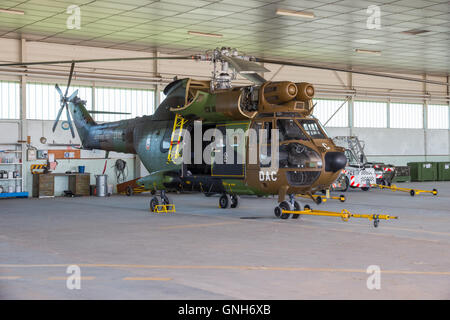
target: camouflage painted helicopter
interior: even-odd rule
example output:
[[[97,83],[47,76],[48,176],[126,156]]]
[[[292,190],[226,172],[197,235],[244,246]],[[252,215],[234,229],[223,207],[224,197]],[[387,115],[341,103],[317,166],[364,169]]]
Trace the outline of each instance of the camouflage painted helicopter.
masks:
[[[292,65],[296,64],[258,59],[241,55],[235,50],[228,48],[218,48],[207,54],[182,57],[154,57],[114,59],[101,59],[0,64],[0,66],[17,66],[39,64],[71,63],[70,76],[65,94],[55,85],[61,97],[61,107],[55,120],[54,131],[63,110],[65,108],[70,129],[74,137],[71,115],[84,148],[137,154],[150,174],[138,180],[137,184],[153,191],[154,196],[150,202],[150,210],[154,210],[156,205],[171,203],[165,191],[170,189],[198,191],[207,194],[220,193],[219,204],[221,208],[236,208],[239,204],[239,195],[278,195],[278,204],[274,210],[276,216],[285,219],[291,215],[282,211],[301,210],[301,205],[294,199],[296,194],[309,195],[312,199],[315,191],[328,188],[336,179],[347,162],[343,148],[336,146],[328,136],[317,119],[312,116],[314,91],[313,85],[305,82],[297,83],[286,81],[267,81],[257,73],[270,71],[254,61]],[[77,97],[77,91],[68,96],[75,63],[106,61],[143,60],[149,59],[190,59],[214,62],[214,70],[212,80],[176,79],[165,87],[164,92],[166,96],[153,115],[107,123],[97,124],[85,108],[86,102]],[[240,142],[228,133],[229,129],[238,129],[270,132],[264,141],[257,135],[258,148],[252,149],[253,143],[247,135]],[[198,152],[184,152],[183,132],[187,132],[194,137],[189,144],[207,158],[195,159]],[[213,141],[212,149],[206,149],[212,143],[201,138],[209,128],[223,134],[221,141]],[[237,73],[252,81],[251,85],[231,87],[231,81],[236,78]],[[244,159],[243,163],[227,162],[230,151]],[[277,164],[266,160],[273,152],[278,153]],[[252,163],[249,158],[256,155],[256,160]],[[263,143],[267,151],[261,152]],[[178,157],[188,161],[176,161]],[[274,151],[272,145],[278,146]],[[199,131],[200,139],[196,138]]]

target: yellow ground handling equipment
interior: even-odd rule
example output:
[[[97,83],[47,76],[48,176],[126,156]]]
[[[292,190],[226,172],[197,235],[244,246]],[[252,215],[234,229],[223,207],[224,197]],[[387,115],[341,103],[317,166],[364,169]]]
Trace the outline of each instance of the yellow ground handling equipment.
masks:
[[[156,209],[152,212],[159,213],[174,213],[176,212],[174,204],[160,204],[162,205],[156,205],[155,208]]]
[[[320,205],[319,204],[327,202],[329,199],[338,200],[341,202],[345,202],[346,201],[346,197],[344,195],[336,196],[332,196],[328,195],[328,197],[324,195],[324,196],[314,194],[312,196],[316,204]],[[297,194],[296,196],[304,198],[310,199],[311,197],[307,195]]]
[[[424,190],[408,188],[397,187],[396,185],[392,185],[390,186],[378,184],[370,185],[373,187],[377,187],[381,189],[381,190],[386,189],[387,189],[393,192],[399,191],[408,193],[412,196],[418,195],[422,193],[430,193],[434,195],[435,197],[438,193],[438,191],[437,189],[429,190]]]
[[[345,209],[340,212],[336,212],[324,210],[313,210],[307,205],[305,205],[304,210],[299,211],[289,210],[281,210],[281,215],[288,215],[293,214],[296,219],[300,215],[323,216],[336,217],[340,217],[343,221],[347,222],[351,218],[364,218],[368,219],[374,223],[374,227],[378,227],[380,219],[381,220],[399,219],[395,216],[376,214],[355,214],[351,213]]]

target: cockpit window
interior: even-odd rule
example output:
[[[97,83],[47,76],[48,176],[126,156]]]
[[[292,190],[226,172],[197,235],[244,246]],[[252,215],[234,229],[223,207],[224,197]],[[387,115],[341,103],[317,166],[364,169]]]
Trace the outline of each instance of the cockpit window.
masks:
[[[326,139],[326,137],[320,129],[316,122],[313,120],[300,120],[300,122],[302,126],[308,135],[313,139]]]
[[[278,119],[277,122],[277,127],[279,130],[279,141],[296,140],[308,140],[308,139],[293,119]]]

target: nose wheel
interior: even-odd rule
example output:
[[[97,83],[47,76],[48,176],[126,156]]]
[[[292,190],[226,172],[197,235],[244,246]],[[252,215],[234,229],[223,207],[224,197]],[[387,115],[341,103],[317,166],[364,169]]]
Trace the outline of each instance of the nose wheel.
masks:
[[[284,201],[280,202],[278,206],[274,208],[274,213],[277,218],[284,219],[288,219],[291,215],[291,214],[282,212],[283,210],[288,211],[300,211],[301,209],[301,204],[295,200],[294,195],[292,194],[288,196],[290,197],[289,201]],[[292,214],[292,220],[293,219],[297,219],[301,216],[298,214]]]
[[[225,193],[221,195],[219,199],[219,207],[223,209],[234,208],[238,208],[238,207],[240,203],[240,199],[239,195],[235,194],[227,194]]]

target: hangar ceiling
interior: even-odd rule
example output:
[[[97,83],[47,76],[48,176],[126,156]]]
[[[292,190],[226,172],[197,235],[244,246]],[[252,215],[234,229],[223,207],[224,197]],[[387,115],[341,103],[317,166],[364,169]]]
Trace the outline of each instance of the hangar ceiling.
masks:
[[[380,29],[368,29],[367,22],[370,14],[366,11],[371,2],[351,0],[288,0],[284,1],[264,0],[165,0],[157,1],[135,0],[19,0],[5,1],[1,0],[0,8],[25,14],[14,14],[0,11],[0,37],[110,48],[145,51],[152,51],[156,48],[162,52],[175,54],[195,53],[221,46],[231,46],[252,55],[268,58],[278,58],[328,66],[352,67],[367,70],[447,75],[450,71],[450,3],[446,0],[379,0],[373,3],[381,9]],[[69,5],[77,5],[81,10],[81,29],[68,29],[66,23],[70,15],[66,12]],[[313,13],[315,18],[279,15],[275,12],[279,9],[285,9]],[[218,34],[222,37],[207,37],[189,34],[188,31]]]

